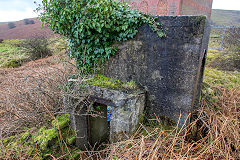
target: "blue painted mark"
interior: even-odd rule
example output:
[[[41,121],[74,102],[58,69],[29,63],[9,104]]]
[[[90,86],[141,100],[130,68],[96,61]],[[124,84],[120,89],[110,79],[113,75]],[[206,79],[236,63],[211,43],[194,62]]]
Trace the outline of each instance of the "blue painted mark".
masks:
[[[107,106],[107,121],[110,122],[111,120],[112,115],[113,111],[113,107],[111,106]]]

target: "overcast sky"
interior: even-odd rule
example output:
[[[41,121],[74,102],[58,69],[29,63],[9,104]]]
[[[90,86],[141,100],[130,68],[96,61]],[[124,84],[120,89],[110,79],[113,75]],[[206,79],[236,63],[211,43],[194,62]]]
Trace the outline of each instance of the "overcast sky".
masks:
[[[34,1],[41,2],[41,0],[0,0],[0,22],[14,21],[21,20],[25,18],[28,18],[37,17],[37,14],[32,11],[36,8],[36,4],[35,6]],[[240,0],[213,0],[213,8],[216,9],[237,10],[240,10]]]

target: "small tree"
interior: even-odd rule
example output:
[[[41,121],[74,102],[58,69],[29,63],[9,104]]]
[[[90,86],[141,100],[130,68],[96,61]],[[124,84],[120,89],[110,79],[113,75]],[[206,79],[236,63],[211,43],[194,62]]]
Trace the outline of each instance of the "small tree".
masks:
[[[8,24],[8,28],[11,29],[16,27],[16,26],[13,22],[9,22]]]

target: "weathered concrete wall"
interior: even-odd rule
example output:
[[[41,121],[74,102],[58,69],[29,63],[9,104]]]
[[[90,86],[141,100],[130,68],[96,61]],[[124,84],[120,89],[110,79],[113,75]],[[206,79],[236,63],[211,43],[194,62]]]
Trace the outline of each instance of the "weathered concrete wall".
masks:
[[[123,81],[129,81],[134,80],[146,89],[147,93],[147,106],[146,108],[149,116],[154,117],[154,113],[161,118],[168,117],[176,122],[178,121],[180,113],[182,115],[182,119],[179,124],[182,125],[186,119],[189,113],[191,113],[198,102],[204,66],[203,64],[209,37],[209,29],[206,17],[200,16],[167,16],[163,17],[159,17],[158,22],[162,23],[164,28],[167,29],[167,38],[159,38],[156,33],[153,33],[148,25],[143,25],[134,39],[125,42],[118,46],[119,50],[116,56],[112,57],[107,61],[103,72],[106,76]]]
[[[125,0],[127,1],[123,0],[126,2],[130,5],[131,8],[135,8],[145,13],[149,13],[153,15],[204,15],[208,16],[209,19],[211,15],[212,1],[213,0]]]

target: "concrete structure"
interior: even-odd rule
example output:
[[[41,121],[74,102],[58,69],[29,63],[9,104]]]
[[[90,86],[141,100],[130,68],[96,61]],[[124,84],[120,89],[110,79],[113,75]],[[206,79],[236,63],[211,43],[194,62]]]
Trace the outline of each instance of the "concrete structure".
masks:
[[[93,146],[96,142],[100,142],[107,137],[109,132],[110,142],[121,140],[130,135],[136,128],[139,122],[141,115],[145,108],[147,118],[156,118],[155,115],[164,122],[170,125],[177,123],[181,114],[180,126],[183,126],[184,122],[189,120],[188,115],[195,112],[199,105],[199,98],[204,69],[210,29],[206,16],[160,16],[156,21],[161,23],[166,32],[166,38],[159,38],[157,34],[152,31],[149,25],[145,24],[139,28],[139,32],[134,38],[120,44],[116,44],[118,48],[116,55],[111,57],[104,65],[101,71],[104,76],[124,82],[134,81],[140,88],[128,89],[111,89],[103,88],[92,85],[85,85],[81,81],[75,80],[71,81],[73,96],[65,95],[64,102],[65,111],[71,115],[71,123],[77,134],[76,144],[83,150],[89,148],[89,143]],[[89,110],[93,109],[100,107],[102,118],[88,117]],[[106,119],[106,106],[113,106],[113,115],[108,127]],[[76,98],[84,97],[83,93],[87,93],[87,99],[78,102]]]
[[[77,134],[76,143],[81,150],[85,150],[89,148],[89,144],[96,147],[101,143],[105,141],[116,142],[127,138],[137,129],[138,125],[143,113],[145,105],[145,91],[138,88],[130,89],[119,89],[121,90],[103,88],[95,86],[89,85],[82,86],[86,92],[90,94],[89,98],[84,101],[79,103],[70,96],[69,95],[65,96],[64,100],[65,108],[65,112],[70,114],[71,124]],[[108,124],[106,117],[107,115],[106,109],[108,105],[112,107],[112,114],[111,119]],[[90,112],[96,104],[101,106],[99,109],[99,114],[95,116]],[[75,86],[77,86],[80,82],[76,81],[73,82],[73,91]],[[81,95],[81,89],[79,92],[77,88],[75,88]]]
[[[108,77],[113,78],[125,82],[133,80],[143,87],[147,92],[147,99],[146,108],[149,118],[154,118],[155,114],[164,121],[167,120],[172,120],[173,122],[177,122],[181,113],[180,127],[182,126],[190,113],[193,113],[199,103],[199,95],[201,87],[203,72],[208,44],[210,27],[205,16],[160,16],[157,21],[161,23],[164,28],[167,28],[167,38],[159,38],[156,33],[153,32],[147,24],[140,27],[139,32],[135,37],[135,38],[118,45],[119,50],[117,54],[109,59],[106,63],[104,73]]]
[[[136,8],[145,13],[149,13],[153,15],[206,15],[209,19],[211,15],[212,3],[213,0],[127,0],[124,2],[127,2],[130,6],[132,8]]]

